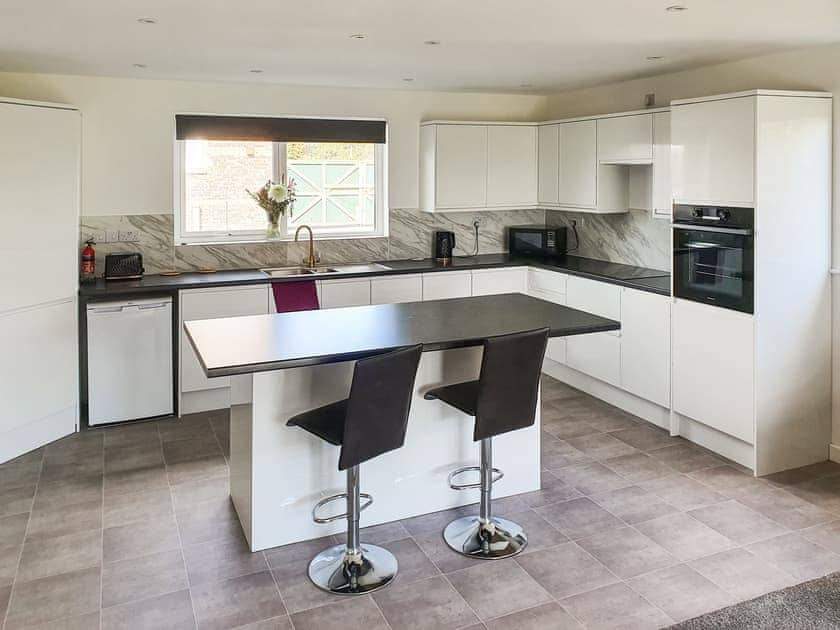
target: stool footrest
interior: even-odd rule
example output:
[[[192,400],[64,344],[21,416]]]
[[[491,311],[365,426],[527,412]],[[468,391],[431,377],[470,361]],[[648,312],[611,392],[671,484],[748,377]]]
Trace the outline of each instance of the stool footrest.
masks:
[[[478,489],[482,487],[480,482],[468,484],[457,484],[453,481],[457,476],[467,472],[481,472],[481,466],[468,466],[459,468],[451,472],[448,476],[448,483],[451,489],[456,490]],[[492,468],[493,476],[491,483],[496,483],[504,477],[504,472],[497,468]]]
[[[330,496],[323,499],[316,503],[312,510],[313,521],[320,524],[324,524],[348,517],[348,512],[336,515],[324,517],[320,517],[316,514],[319,509],[332,502],[342,499],[347,499],[348,495],[346,492]],[[360,506],[360,512],[369,507],[373,503],[373,499],[371,495],[366,493],[360,493],[359,496],[366,500]]]

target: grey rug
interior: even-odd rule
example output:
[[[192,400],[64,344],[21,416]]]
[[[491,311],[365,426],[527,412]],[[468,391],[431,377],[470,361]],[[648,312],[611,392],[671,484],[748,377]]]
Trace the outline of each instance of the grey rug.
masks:
[[[840,573],[835,573],[828,576],[771,593],[671,626],[672,629],[681,630],[767,630],[772,629],[787,630],[840,629]]]

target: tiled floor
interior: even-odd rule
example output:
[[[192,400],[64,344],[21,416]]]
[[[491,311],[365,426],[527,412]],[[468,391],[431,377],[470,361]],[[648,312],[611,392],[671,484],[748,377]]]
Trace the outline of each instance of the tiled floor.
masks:
[[[829,462],[759,480],[703,450],[548,378],[543,387],[543,490],[496,502],[496,511],[525,525],[530,543],[524,555],[490,564],[467,560],[446,549],[440,530],[460,509],[366,529],[363,539],[389,547],[399,558],[400,573],[394,585],[369,597],[338,599],[316,590],[305,577],[309,558],[333,539],[302,543],[255,554],[248,553],[228,498],[227,421],[222,413],[82,433],[0,466],[0,620],[4,629],[225,628],[328,630],[332,628],[439,629],[655,628],[840,569],[840,466]]]

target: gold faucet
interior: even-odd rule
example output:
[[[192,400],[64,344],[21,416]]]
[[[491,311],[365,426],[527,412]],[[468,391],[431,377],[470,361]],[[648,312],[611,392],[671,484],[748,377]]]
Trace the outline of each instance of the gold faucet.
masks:
[[[303,259],[303,264],[309,268],[315,268],[318,262],[320,262],[320,257],[315,254],[313,240],[313,232],[310,226],[303,224],[296,229],[294,241],[298,243],[300,231],[305,228],[309,233],[309,251],[308,256]]]

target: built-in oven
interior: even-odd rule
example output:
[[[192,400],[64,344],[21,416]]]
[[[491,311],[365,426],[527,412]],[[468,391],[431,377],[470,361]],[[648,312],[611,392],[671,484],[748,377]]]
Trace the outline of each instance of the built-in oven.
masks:
[[[750,208],[684,205],[675,205],[673,217],[673,293],[675,297],[704,303],[747,313],[753,313],[754,305],[754,210]]]

